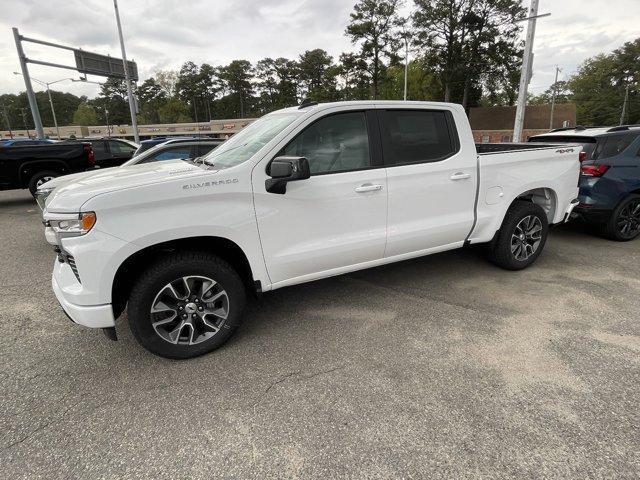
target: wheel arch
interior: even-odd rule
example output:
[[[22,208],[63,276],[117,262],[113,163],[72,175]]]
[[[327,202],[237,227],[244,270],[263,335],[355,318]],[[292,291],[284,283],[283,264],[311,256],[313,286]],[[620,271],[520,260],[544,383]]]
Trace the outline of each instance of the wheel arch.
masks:
[[[23,185],[27,185],[31,179],[36,173],[44,171],[54,171],[58,173],[63,174],[67,172],[67,166],[63,161],[57,160],[35,160],[23,163],[20,168],[20,181]]]
[[[125,308],[132,287],[146,267],[168,253],[187,250],[202,251],[215,254],[229,263],[239,274],[248,292],[254,294],[261,290],[260,281],[255,281],[249,260],[240,246],[236,243],[226,238],[217,236],[199,236],[194,237],[175,239],[148,246],[137,251],[125,259],[118,268],[113,279],[111,295],[114,317],[118,318]]]
[[[548,224],[553,224],[556,215],[558,202],[557,194],[552,188],[546,187],[540,187],[531,189],[519,195],[512,201],[507,210],[507,212],[516,201],[530,201],[540,206],[546,213]]]

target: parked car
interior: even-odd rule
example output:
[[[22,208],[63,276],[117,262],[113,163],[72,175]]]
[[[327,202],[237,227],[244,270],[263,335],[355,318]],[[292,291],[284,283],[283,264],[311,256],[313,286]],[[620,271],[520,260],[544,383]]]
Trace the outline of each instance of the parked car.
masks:
[[[17,137],[19,138],[0,140],[0,146],[15,146],[19,145],[23,146],[32,145],[44,145],[48,144],[57,143],[53,140],[47,139],[39,139],[23,138]]]
[[[95,168],[95,157],[90,143],[56,143],[40,145],[22,145],[23,141],[11,146],[0,146],[0,190],[19,189],[28,188],[33,196],[39,186],[55,178],[69,173],[80,172]]]
[[[70,318],[78,324],[102,329],[115,339],[115,320],[127,306],[129,326],[138,342],[153,353],[170,358],[186,358],[202,354],[223,345],[241,321],[247,291],[265,292],[286,286],[474,244],[487,244],[492,262],[514,271],[531,265],[543,251],[549,225],[566,221],[578,199],[579,148],[527,143],[491,147],[492,153],[477,150],[465,111],[460,105],[430,102],[368,101],[308,104],[271,113],[254,122],[198,162],[169,161],[122,167],[98,172],[88,180],[57,187],[47,201],[44,213],[46,237],[57,253],[52,282],[55,295]]]
[[[205,155],[218,146],[224,141],[220,139],[172,139],[143,152],[142,154],[135,156],[121,166],[129,166],[141,163],[148,163],[168,160],[181,159],[187,160],[196,158]],[[98,172],[94,170],[95,171],[83,172],[54,179],[44,184],[40,185],[35,194],[39,207],[44,208],[45,201],[54,189],[62,185],[88,178]]]
[[[581,145],[585,151],[581,168],[579,204],[574,211],[575,215],[594,225],[600,226],[609,238],[619,241],[628,241],[640,237],[640,126],[631,125],[606,128],[590,128],[580,127],[557,130],[530,138],[530,142],[544,142],[575,143]]]
[[[82,141],[88,142],[92,145],[96,161],[96,165],[103,168],[119,166],[131,159],[139,147],[136,143],[122,139],[105,137],[97,139],[83,139]]]
[[[139,146],[134,155],[138,155],[153,147],[161,144],[166,142],[170,140],[195,140],[199,138],[195,137],[168,137],[157,137],[141,141]]]

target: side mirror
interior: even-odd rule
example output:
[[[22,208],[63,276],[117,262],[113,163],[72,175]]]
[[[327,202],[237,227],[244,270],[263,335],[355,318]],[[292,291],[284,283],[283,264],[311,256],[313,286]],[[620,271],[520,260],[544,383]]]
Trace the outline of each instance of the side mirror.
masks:
[[[282,194],[286,193],[286,184],[291,181],[303,180],[310,178],[310,169],[308,161],[305,157],[282,156],[274,158],[269,166],[267,173],[271,177],[265,181],[265,187],[267,191],[271,193]]]

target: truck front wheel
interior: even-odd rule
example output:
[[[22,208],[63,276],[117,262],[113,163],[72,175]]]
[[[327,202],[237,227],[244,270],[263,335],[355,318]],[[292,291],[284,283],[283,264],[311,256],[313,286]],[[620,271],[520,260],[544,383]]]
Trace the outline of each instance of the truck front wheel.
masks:
[[[206,252],[179,252],[170,254],[143,273],[132,289],[127,308],[129,324],[135,338],[144,348],[157,355],[168,358],[181,359],[198,356],[218,348],[232,335],[240,323],[246,300],[244,285],[236,271],[222,259]]]
[[[509,270],[518,270],[523,269],[535,262],[545,246],[548,233],[548,224],[545,212],[539,205],[526,201],[516,201],[508,210],[501,228],[498,232],[496,238],[489,248],[489,258],[494,264]]]

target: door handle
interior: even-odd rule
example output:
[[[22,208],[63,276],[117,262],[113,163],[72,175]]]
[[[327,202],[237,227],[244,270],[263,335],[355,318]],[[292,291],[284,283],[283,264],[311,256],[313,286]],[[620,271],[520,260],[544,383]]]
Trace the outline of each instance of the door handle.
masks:
[[[360,193],[366,192],[377,191],[382,190],[383,186],[380,184],[364,184],[355,188],[355,192]]]
[[[471,178],[471,174],[462,172],[457,172],[453,174],[452,174],[450,178],[451,180],[455,181],[460,180],[467,179]]]

